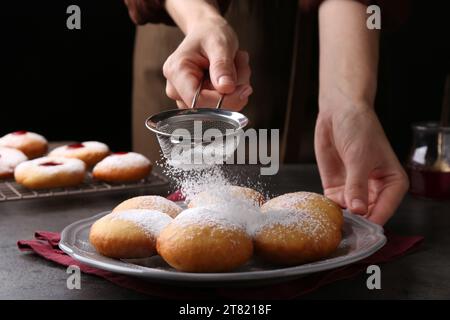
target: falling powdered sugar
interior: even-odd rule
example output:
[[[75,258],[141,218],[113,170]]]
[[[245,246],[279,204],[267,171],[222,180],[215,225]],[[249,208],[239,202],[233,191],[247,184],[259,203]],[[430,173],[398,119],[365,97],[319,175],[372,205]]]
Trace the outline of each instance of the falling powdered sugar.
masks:
[[[299,230],[315,241],[319,241],[330,226],[327,219],[322,219],[303,210],[296,208],[295,204],[301,202],[307,202],[316,195],[312,193],[306,193],[302,195],[288,194],[278,201],[283,204],[274,208],[268,207],[262,210],[258,203],[254,202],[248,194],[233,192],[233,187],[236,183],[225,174],[222,165],[202,165],[175,163],[169,160],[164,167],[164,171],[172,180],[185,197],[187,203],[195,200],[195,207],[182,212],[172,221],[183,226],[194,225],[213,225],[220,228],[231,229],[239,228],[245,230],[249,236],[254,236],[263,230],[277,226],[283,226],[286,233],[291,227]],[[201,194],[200,200],[195,197],[204,191],[205,195]],[[253,181],[248,181],[250,185],[259,185]],[[279,236],[282,237],[286,234],[280,230]],[[192,154],[185,154],[191,158]]]
[[[148,234],[154,236],[158,236],[162,229],[172,221],[172,218],[166,214],[159,211],[154,210],[136,209],[129,209],[131,210],[120,211],[116,213],[113,213],[112,218],[113,219],[123,220],[132,222],[139,226]]]
[[[177,187],[182,193],[185,196],[186,202],[189,202],[194,196],[203,191],[212,191],[217,190],[219,193],[224,187],[233,185],[231,179],[227,178],[222,169],[218,166],[209,167],[208,169],[199,169],[183,170],[170,166],[164,166],[164,173],[170,177]]]

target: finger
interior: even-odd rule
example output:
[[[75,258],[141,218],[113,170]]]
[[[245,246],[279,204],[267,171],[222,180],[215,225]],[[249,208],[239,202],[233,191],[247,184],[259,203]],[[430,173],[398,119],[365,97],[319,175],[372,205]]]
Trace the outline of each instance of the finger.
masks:
[[[328,198],[335,202],[337,204],[342,208],[346,208],[344,193],[344,189],[342,187],[338,187],[336,188],[332,188],[324,189],[324,195]]]
[[[346,207],[344,195],[345,175],[345,171],[343,163],[334,146],[331,137],[331,128],[327,121],[325,121],[319,116],[316,125],[314,143],[316,157],[322,184],[324,190],[324,194],[344,208]]]
[[[250,83],[251,69],[249,63],[249,56],[247,52],[245,51],[238,51],[235,58],[235,64],[237,75],[237,85],[251,84]]]
[[[168,59],[168,61],[164,64],[163,71],[164,75],[178,94],[181,99],[186,105],[190,105],[203,76],[202,62],[196,61],[195,62],[189,59],[181,58]]]
[[[363,163],[356,161],[352,161],[346,168],[346,172],[345,195],[345,199],[347,207],[354,213],[365,215],[368,211],[368,184],[369,170]]]
[[[237,78],[236,69],[234,63],[236,53],[236,49],[227,45],[215,43],[216,44],[209,45],[206,49],[206,54],[209,60],[209,70],[211,81],[213,85],[216,90],[223,94],[228,94],[233,92],[236,88],[237,82]]]
[[[373,207],[370,213],[369,220],[378,224],[384,225],[394,213],[403,198],[403,197],[408,189],[408,178],[401,168],[399,173],[388,179],[388,181],[380,192],[376,202]]]
[[[181,109],[187,109],[191,107],[187,105],[182,101],[180,100],[177,100],[176,103],[178,108]]]
[[[171,99],[177,101],[178,101],[182,100],[180,95],[178,93],[175,88],[170,82],[171,81],[166,81],[166,87],[165,92],[166,90],[166,95]]]
[[[225,95],[221,106],[223,109],[237,111],[241,110],[248,102],[248,97],[252,94],[253,90],[251,86],[247,85],[243,85],[237,87],[235,91],[231,94]],[[221,94],[214,90],[203,89],[200,93],[198,101],[198,107],[215,108],[221,96]]]
[[[235,59],[235,66],[237,75],[236,86],[246,84],[250,84],[251,70],[249,63],[249,54],[245,51],[237,51]],[[203,82],[203,88],[214,90],[215,88],[213,84],[209,78]]]

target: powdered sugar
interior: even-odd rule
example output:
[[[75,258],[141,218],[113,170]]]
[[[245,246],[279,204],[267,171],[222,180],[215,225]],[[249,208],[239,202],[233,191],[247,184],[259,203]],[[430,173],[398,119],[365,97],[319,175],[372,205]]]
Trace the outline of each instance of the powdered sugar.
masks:
[[[75,154],[79,152],[81,148],[81,150],[87,150],[95,152],[100,152],[104,153],[109,151],[109,149],[107,145],[103,143],[95,141],[87,141],[81,143],[82,147],[80,148],[71,148],[70,145],[66,145],[62,146],[56,148],[50,152],[50,155],[58,156],[66,154]]]
[[[42,143],[47,143],[47,141],[43,136],[33,132],[25,132],[22,134],[18,134],[10,133],[0,138],[0,146],[11,147],[19,147],[23,145],[25,140],[26,139],[37,142]]]
[[[272,229],[276,226],[280,226],[286,229],[294,228],[301,231],[304,235],[309,237],[318,242],[322,235],[325,235],[330,226],[327,220],[320,219],[311,215],[306,211],[287,209],[280,209],[278,210],[269,210],[261,214],[261,218],[255,223],[249,226],[249,232],[254,236],[262,231]],[[278,236],[282,236],[281,232]]]
[[[27,157],[19,150],[11,148],[4,147],[0,147],[0,175],[2,172],[11,173],[12,173],[18,164],[27,160]]]
[[[85,165],[83,161],[76,159],[60,157],[42,157],[36,159],[23,162],[19,164],[16,168],[16,172],[20,173],[26,170],[38,170],[44,174],[54,174],[63,171],[71,172],[76,173],[81,173],[85,171]],[[61,165],[53,165],[49,166],[41,165],[46,163],[56,163]]]
[[[148,166],[151,164],[150,160],[141,154],[133,152],[130,152],[122,154],[113,154],[108,156],[98,163],[96,166],[97,169],[105,170],[116,169],[123,169],[131,167],[143,167]]]
[[[160,196],[151,195],[149,196],[141,196],[132,198],[125,201],[119,204],[113,211],[125,210],[129,210],[129,208],[135,209],[139,209],[156,210],[166,213],[173,217],[177,215],[178,213],[182,211],[182,208],[175,203],[165,198]]]
[[[116,212],[112,214],[112,219],[116,219],[128,221],[132,222],[139,226],[148,234],[152,236],[158,236],[161,230],[171,222],[173,219],[166,214],[155,210],[137,209],[128,210]]]
[[[187,209],[180,213],[173,221],[178,225],[184,227],[192,225],[205,226],[213,226],[217,228],[233,230],[245,230],[246,226],[236,219],[226,211],[217,211],[210,208],[200,207],[202,208],[195,208]]]
[[[255,236],[262,230],[276,226],[285,226],[284,231],[280,231],[278,236],[284,237],[290,228],[295,228],[318,242],[326,232],[328,228],[332,227],[330,222],[326,219],[322,219],[296,207],[295,204],[301,202],[308,202],[315,197],[321,197],[313,193],[304,193],[300,195],[288,194],[274,201],[280,206],[275,208],[268,206],[263,210],[259,207],[259,201],[254,199],[254,195],[242,189],[234,188],[232,179],[226,175],[220,165],[201,165],[183,164],[181,161],[175,164],[172,159],[165,168],[165,173],[174,180],[175,184],[186,198],[187,203],[193,201],[193,208],[184,211],[175,218],[173,222],[185,226],[194,224],[205,225],[212,225],[225,229],[234,229],[238,228],[246,231],[251,236]],[[194,154],[186,153],[186,157],[190,159]],[[251,186],[259,183],[252,182]]]
[[[296,192],[292,193],[287,193],[272,199],[261,207],[262,211],[266,211],[275,209],[279,209],[283,208],[290,209],[300,206],[304,206],[313,201],[319,201],[322,203],[331,207],[333,206],[332,202],[328,199],[318,194],[310,192]],[[309,210],[314,210],[316,209],[311,207]]]

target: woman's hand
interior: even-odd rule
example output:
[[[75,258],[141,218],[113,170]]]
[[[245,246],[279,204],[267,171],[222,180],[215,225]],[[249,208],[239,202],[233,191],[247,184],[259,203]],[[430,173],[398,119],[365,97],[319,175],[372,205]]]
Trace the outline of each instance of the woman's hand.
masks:
[[[166,94],[172,99],[176,100],[178,107],[183,108],[190,107],[195,92],[208,70],[210,75],[205,80],[197,104],[202,107],[214,107],[217,103],[221,94],[226,94],[222,104],[223,108],[240,111],[247,103],[252,91],[250,84],[250,78],[249,55],[243,51],[238,51],[238,40],[233,30],[222,17],[218,18],[201,22],[192,27],[187,28],[185,38],[176,50],[169,56],[164,65],[163,72],[167,80],[166,87]]]
[[[316,123],[315,140],[315,150],[325,195],[339,204],[342,208],[347,208],[354,213],[367,216],[369,220],[382,225],[391,217],[401,201],[408,187],[408,178],[394,153],[372,108],[347,102],[344,97],[328,101],[326,106],[322,106]]]

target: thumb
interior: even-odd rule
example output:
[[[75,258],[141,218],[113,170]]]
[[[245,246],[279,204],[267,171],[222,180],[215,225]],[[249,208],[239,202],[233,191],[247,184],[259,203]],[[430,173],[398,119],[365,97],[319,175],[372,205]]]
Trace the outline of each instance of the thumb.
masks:
[[[237,50],[233,50],[224,46],[216,46],[207,53],[210,64],[209,70],[211,82],[214,88],[219,92],[223,94],[233,93],[237,85],[236,83],[237,79],[236,70],[234,63],[234,58]]]
[[[368,212],[368,170],[363,164],[356,162],[352,162],[346,169],[347,171],[345,187],[345,199],[347,207],[351,212],[363,215]]]

